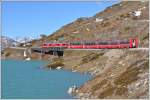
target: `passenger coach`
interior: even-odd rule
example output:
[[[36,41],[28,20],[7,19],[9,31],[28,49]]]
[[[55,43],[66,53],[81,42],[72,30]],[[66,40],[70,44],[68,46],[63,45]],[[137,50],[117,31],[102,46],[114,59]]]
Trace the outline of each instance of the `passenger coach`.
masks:
[[[79,41],[67,43],[43,43],[42,47],[45,48],[58,47],[62,48],[75,49],[113,49],[117,48],[115,49],[120,48],[137,48],[138,46],[138,40],[136,37],[135,39],[123,40],[119,40],[103,41],[86,41],[82,42],[84,41],[81,42]]]

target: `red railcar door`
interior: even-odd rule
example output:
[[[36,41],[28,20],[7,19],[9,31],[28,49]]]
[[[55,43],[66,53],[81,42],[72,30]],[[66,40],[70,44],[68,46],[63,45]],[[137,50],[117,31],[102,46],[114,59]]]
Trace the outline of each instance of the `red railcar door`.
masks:
[[[137,48],[138,46],[138,39],[137,38],[135,39],[130,39],[130,48]]]

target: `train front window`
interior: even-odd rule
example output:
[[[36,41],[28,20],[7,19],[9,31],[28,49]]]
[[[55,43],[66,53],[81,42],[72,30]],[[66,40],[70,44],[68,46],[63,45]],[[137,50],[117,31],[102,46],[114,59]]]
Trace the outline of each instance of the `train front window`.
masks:
[[[132,40],[132,46],[135,47],[136,45],[135,44],[135,40]]]

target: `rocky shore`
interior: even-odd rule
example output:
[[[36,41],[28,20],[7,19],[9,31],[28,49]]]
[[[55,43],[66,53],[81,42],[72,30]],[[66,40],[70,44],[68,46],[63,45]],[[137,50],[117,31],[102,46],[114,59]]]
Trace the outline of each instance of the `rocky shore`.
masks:
[[[42,55],[39,53],[32,53],[30,57],[33,59],[38,59],[50,61],[50,63],[45,67],[50,69],[60,67],[66,70],[69,70],[74,72],[89,73],[93,74],[93,78],[81,86],[76,89],[79,91],[73,94],[78,98],[99,99],[149,99],[149,84],[148,86],[149,80],[149,51],[144,49],[102,49],[100,50],[69,50],[65,50],[63,58],[58,58],[57,56],[49,55]],[[64,40],[62,42],[70,41],[78,39],[81,40],[93,40],[98,39],[107,40],[109,39],[114,40],[123,39],[138,38],[139,42],[139,48],[148,48],[149,46],[149,1],[123,1],[119,3],[105,9],[104,11],[100,12],[93,16],[88,18],[79,18],[75,21],[64,26],[55,32],[51,35],[46,37],[45,40],[49,41],[56,41],[60,42],[59,39]],[[24,50],[16,50],[8,48],[3,52],[2,57],[4,59],[25,59],[23,55]],[[41,46],[42,39],[32,42],[32,46]]]
[[[77,97],[80,98],[89,98],[93,99],[104,98],[127,98],[132,98],[136,99],[139,98],[143,99],[144,98],[148,98],[148,82],[149,82],[148,78],[149,72],[148,73],[149,65],[149,57],[148,50],[139,50],[119,49],[103,49],[105,50],[89,51],[72,51],[74,50],[65,51],[64,56],[63,58],[57,58],[56,56],[48,55],[43,55],[43,59],[49,59],[50,63],[47,67],[48,68],[53,67],[54,69],[58,67],[62,67],[63,69],[68,70],[75,71],[83,73],[87,73],[87,72],[92,74],[94,78],[90,80],[78,88],[78,92],[73,94]],[[8,59],[10,55],[10,58],[15,57],[15,59],[20,59],[20,58],[22,54],[21,52],[16,52],[19,54],[9,54]],[[31,57],[31,59],[40,59],[40,54],[33,53]],[[16,55],[21,55],[19,56],[14,56]]]
[[[86,71],[93,73],[95,77],[91,80],[89,81],[79,88],[79,93],[77,93],[77,97],[82,98],[92,98],[90,99],[107,98],[111,99],[114,98],[114,99],[121,98],[119,99],[123,98],[127,99],[130,98],[134,99],[141,98],[141,99],[148,98],[148,85],[149,81],[148,79],[149,71],[148,73],[149,66],[148,51],[138,51],[118,50],[109,50],[102,56],[101,56],[94,61],[91,61],[83,65],[77,67],[76,70],[80,70],[80,71],[84,69],[85,72],[85,66],[89,66],[91,67],[87,67]],[[105,59],[107,60],[100,60],[102,59],[106,58]],[[98,62],[97,65],[94,65],[97,62]],[[91,66],[92,64],[93,64],[93,66]]]

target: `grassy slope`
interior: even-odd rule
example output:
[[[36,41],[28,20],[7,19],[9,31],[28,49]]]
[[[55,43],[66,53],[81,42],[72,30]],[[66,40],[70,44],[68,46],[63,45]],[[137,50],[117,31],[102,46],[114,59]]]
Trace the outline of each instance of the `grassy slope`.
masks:
[[[89,51],[66,51],[63,60],[64,68],[70,70],[74,70],[82,72],[90,72],[95,75],[94,79],[89,81],[79,88],[79,93],[77,94],[81,97],[88,98],[147,98],[148,96],[148,51],[140,51],[118,50],[113,50]],[[149,26],[148,22],[142,21],[140,20],[148,20],[149,16],[148,15],[148,2],[127,1],[129,2],[122,2],[106,9],[102,12],[98,13],[92,17],[84,19],[82,18],[77,19],[76,21],[64,26],[51,35],[46,38],[47,41],[60,41],[60,39],[65,39],[62,41],[72,41],[77,39],[82,40],[91,40],[100,39],[104,40],[111,39],[127,39],[133,37],[138,37],[140,41],[140,47],[148,47],[149,41],[148,43],[149,37],[148,26]],[[129,12],[135,11],[139,9],[143,9],[142,14],[139,18],[135,18],[135,17],[129,14]],[[100,22],[95,22],[95,18],[100,17],[104,18],[104,21]],[[32,42],[33,46],[40,45],[42,40]],[[31,56],[35,59],[39,58],[40,55],[35,53]],[[45,56],[44,59],[48,59],[48,56]],[[143,7],[147,7],[144,10]]]
[[[143,46],[148,46],[148,33],[149,35],[148,26],[148,22],[139,21],[142,20],[148,20],[149,16],[148,15],[148,2],[141,2],[133,1],[129,1],[127,2],[122,2],[111,7],[109,7],[102,12],[98,13],[92,17],[88,18],[79,18],[75,21],[64,26],[55,32],[51,35],[46,38],[47,41],[76,41],[77,39],[80,40],[94,40],[98,39],[99,40],[118,39],[128,39],[134,37],[138,37],[140,40],[140,45]],[[138,9],[142,9],[142,14],[140,17],[141,18],[136,18],[133,16],[129,14],[129,13],[133,11],[137,11]],[[96,22],[96,18],[97,18],[100,17],[104,19],[104,21],[100,22]],[[36,44],[40,44],[38,40],[37,42],[33,43],[34,45]],[[147,7],[143,9],[142,8],[144,7]]]
[[[147,98],[148,96],[148,52],[143,51],[139,51],[135,52],[136,51],[120,50],[105,50],[103,51],[65,51],[64,61],[66,69],[76,70],[82,72],[90,72],[96,75],[94,79],[91,80],[80,88],[78,94],[82,99],[82,97],[86,98]],[[90,18],[84,19],[80,18],[73,22],[63,27],[52,35],[48,36],[47,40],[54,40],[58,41],[60,38],[64,38],[64,41],[70,41],[78,39],[80,40],[111,39],[128,39],[132,37],[138,37],[140,41],[140,47],[148,47],[148,35],[149,37],[148,27],[149,23],[142,20],[148,20],[148,2],[135,2],[122,2],[113,6],[108,8],[102,12],[97,14]],[[142,14],[139,18],[135,18],[135,17],[129,14],[129,12],[135,11],[138,9],[144,8],[142,7],[147,7],[142,10]],[[105,18],[103,22],[95,22],[95,17],[101,17]]]
[[[79,88],[78,96],[81,98],[138,98],[148,98],[148,51],[140,51],[118,50],[104,50],[100,51],[65,51],[64,59],[65,69],[74,70],[82,72],[90,72],[94,74],[95,78],[89,81]],[[148,29],[149,23],[142,20],[148,20],[148,2],[135,2],[122,2],[113,6],[108,8],[102,12],[97,14],[91,18],[83,19],[82,18],[78,19],[74,22],[67,25],[63,27],[52,35],[48,36],[47,40],[59,40],[59,38],[64,38],[64,41],[69,41],[76,40],[78,37],[80,40],[109,39],[128,39],[134,37],[138,37],[140,41],[140,47],[148,47],[148,40],[149,34]],[[138,18],[136,18],[128,13],[134,11],[147,7],[142,10],[142,15]],[[95,22],[95,17],[103,17],[105,21],[101,22]]]

